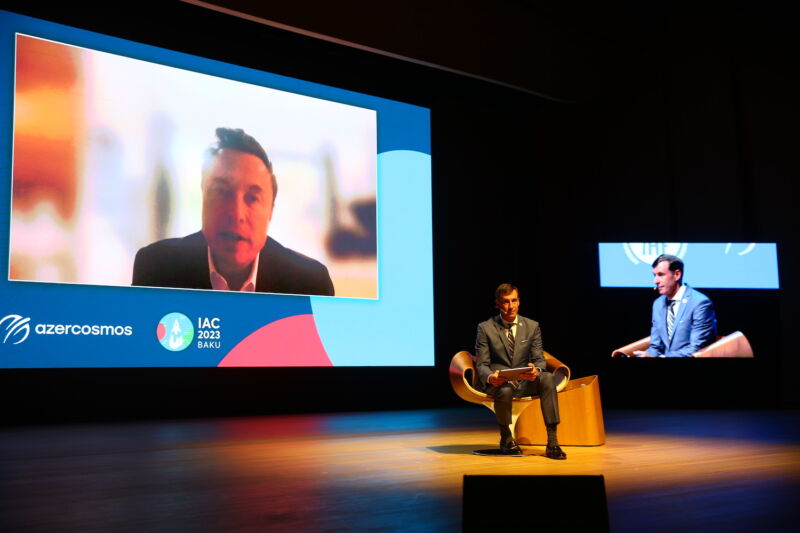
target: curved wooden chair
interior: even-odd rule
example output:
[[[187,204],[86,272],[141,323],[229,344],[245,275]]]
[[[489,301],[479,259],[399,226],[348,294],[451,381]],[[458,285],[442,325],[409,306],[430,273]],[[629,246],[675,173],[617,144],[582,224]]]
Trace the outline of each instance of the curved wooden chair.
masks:
[[[723,337],[719,337],[717,341],[693,354],[692,357],[699,358],[754,358],[752,347],[745,336],[740,330]],[[612,351],[611,357],[638,357],[632,353],[638,350],[646,350],[649,346],[650,336],[644,338]]]
[[[494,403],[492,397],[482,392],[478,391],[475,387],[477,379],[474,356],[465,350],[455,354],[451,361],[449,372],[451,385],[454,391],[459,397],[468,402],[483,405],[494,412]],[[548,353],[544,352],[546,360],[546,370],[553,374],[556,384],[556,390],[560,392],[566,387],[570,377],[570,368]],[[512,403],[512,417],[511,430],[513,435],[517,420],[524,410],[539,398],[533,397],[524,397],[519,399],[515,398]]]

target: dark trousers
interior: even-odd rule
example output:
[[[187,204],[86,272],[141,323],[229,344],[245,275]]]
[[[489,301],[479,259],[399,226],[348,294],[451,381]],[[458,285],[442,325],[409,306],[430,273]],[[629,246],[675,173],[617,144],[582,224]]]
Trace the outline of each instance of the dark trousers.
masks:
[[[490,385],[486,388],[486,393],[494,398],[494,406],[498,424],[503,425],[511,425],[512,402],[513,398],[520,398],[528,396],[539,396],[541,401],[541,408],[544,420],[546,425],[556,424],[560,422],[556,389],[552,374],[548,372],[543,372],[533,381],[519,380],[516,390],[509,381],[498,388]]]

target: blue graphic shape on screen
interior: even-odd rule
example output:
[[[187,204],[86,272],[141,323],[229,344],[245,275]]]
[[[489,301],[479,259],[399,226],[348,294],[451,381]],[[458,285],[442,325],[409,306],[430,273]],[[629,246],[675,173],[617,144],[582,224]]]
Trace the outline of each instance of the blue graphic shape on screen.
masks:
[[[210,291],[156,289],[136,289],[44,283],[23,284],[0,283],[0,368],[88,368],[111,367],[216,367],[231,349],[262,326],[286,318],[312,313],[308,296],[264,295],[246,293],[222,294]],[[160,341],[159,324],[163,321],[174,327],[174,318],[166,320],[170,314],[181,314],[192,323],[178,322],[182,332],[194,329],[194,339],[180,351],[167,350]],[[198,337],[204,328],[203,319],[211,319],[218,324],[221,335],[213,337],[213,343],[219,347],[201,349],[200,344],[208,342]],[[24,298],[15,297],[10,287],[24,289]]]
[[[685,265],[684,281],[698,288],[758,289],[779,289],[779,280],[776,243],[598,243],[600,279],[600,287],[653,287],[652,262],[663,253],[675,255],[683,260]]]
[[[323,344],[334,366],[432,366],[434,358],[432,257],[430,156],[418,152],[397,151],[381,154],[378,159],[379,185],[379,300],[310,297],[316,325]]]

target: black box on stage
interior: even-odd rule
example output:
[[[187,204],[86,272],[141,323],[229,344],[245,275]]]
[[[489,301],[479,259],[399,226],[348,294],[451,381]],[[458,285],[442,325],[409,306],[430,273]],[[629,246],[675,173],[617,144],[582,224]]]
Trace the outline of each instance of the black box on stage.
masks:
[[[580,529],[585,531],[600,532],[609,532],[608,514],[604,480],[603,475],[465,475],[463,482],[463,499],[462,528],[464,532],[479,531],[483,533],[507,527],[513,530],[529,531],[570,531]]]

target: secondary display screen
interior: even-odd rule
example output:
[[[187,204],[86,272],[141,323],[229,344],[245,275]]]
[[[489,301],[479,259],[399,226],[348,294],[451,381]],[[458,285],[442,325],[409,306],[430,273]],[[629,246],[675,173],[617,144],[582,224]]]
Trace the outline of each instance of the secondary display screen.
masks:
[[[714,358],[752,358],[759,354],[769,353],[770,338],[763,335],[764,325],[776,319],[771,315],[775,300],[770,298],[770,293],[776,296],[779,285],[777,243],[668,243],[640,242],[636,243],[598,243],[600,285],[604,288],[644,288],[653,290],[636,305],[632,299],[624,299],[629,322],[641,326],[639,340],[632,336],[618,341],[621,345],[611,353],[615,357]],[[654,267],[653,262],[663,254],[678,258],[684,265],[660,263]],[[617,290],[615,298],[623,297]]]
[[[89,367],[266,366],[410,366],[433,365],[430,118],[429,109],[144,45],[0,11],[0,72],[4,105],[0,166],[0,264],[8,274],[0,279],[0,368]],[[243,293],[225,290],[226,285],[243,287]]]

